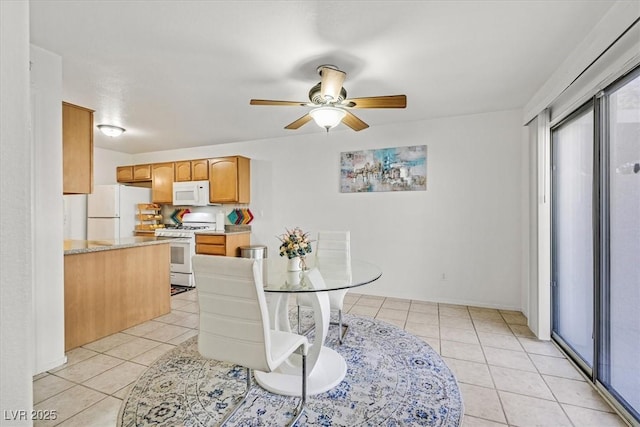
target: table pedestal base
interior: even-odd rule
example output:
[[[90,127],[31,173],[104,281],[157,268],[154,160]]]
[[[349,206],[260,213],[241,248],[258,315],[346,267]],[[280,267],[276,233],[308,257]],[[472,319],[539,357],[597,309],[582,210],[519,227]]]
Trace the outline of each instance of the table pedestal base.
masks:
[[[317,362],[308,376],[307,385],[307,395],[315,395],[329,390],[338,385],[345,378],[347,367],[346,362],[342,356],[335,351],[326,347],[322,347],[320,355]],[[301,396],[300,356],[296,356],[295,367],[297,372],[293,373],[290,365],[287,369],[279,369],[273,372],[269,373],[254,371],[254,375],[257,383],[270,392],[283,395],[294,396]]]

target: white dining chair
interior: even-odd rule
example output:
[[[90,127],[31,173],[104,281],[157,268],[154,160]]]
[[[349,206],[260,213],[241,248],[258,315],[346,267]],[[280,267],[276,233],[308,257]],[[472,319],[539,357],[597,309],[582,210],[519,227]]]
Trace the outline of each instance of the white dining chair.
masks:
[[[317,239],[315,257],[315,265],[321,273],[324,280],[328,287],[341,286],[347,286],[351,284],[352,280],[350,245],[350,231],[319,231]],[[330,306],[331,310],[337,310],[338,316],[338,322],[333,322],[330,324],[338,326],[338,334],[339,344],[342,344],[344,338],[348,330],[348,325],[343,324],[342,315],[344,299],[349,289],[340,289],[342,290],[328,291]],[[300,306],[311,306],[310,296],[300,292],[297,297],[298,333],[301,334],[300,319]]]
[[[306,361],[309,345],[307,338],[294,333],[274,330],[270,328],[268,310],[263,289],[262,276],[258,263],[253,259],[205,255],[194,255],[192,259],[193,272],[198,294],[200,324],[198,338],[198,351],[204,357],[240,365],[246,368],[246,390],[241,400],[231,412],[225,416],[222,425],[235,414],[245,401],[251,386],[252,370],[271,372],[298,350],[302,355],[301,397],[290,426],[298,420],[305,409],[307,392],[306,387],[307,382]]]

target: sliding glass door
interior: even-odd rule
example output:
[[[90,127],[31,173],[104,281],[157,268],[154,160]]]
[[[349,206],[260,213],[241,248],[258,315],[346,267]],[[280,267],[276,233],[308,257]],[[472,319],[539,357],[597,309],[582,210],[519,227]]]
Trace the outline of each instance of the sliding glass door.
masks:
[[[639,418],[640,406],[640,73],[636,73],[605,91],[603,98],[603,145],[608,158],[603,158],[603,222],[602,226],[603,248],[602,289],[601,342],[600,351],[602,355],[597,375],[600,382]]]
[[[583,369],[597,386],[631,419],[640,422],[640,69],[637,69],[595,96],[592,100],[552,128],[552,293],[553,302],[552,336]]]
[[[585,368],[590,371],[593,363],[593,311],[594,298],[593,241],[593,159],[594,135],[593,107],[588,105],[572,115],[552,131],[552,168],[553,198],[552,202],[553,252],[553,273],[552,292],[554,304],[553,334],[566,345],[567,349],[575,353],[583,363]]]

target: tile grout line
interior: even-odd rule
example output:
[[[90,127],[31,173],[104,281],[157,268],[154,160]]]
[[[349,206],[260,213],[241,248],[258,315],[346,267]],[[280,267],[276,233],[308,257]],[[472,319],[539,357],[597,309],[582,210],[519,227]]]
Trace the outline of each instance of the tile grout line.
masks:
[[[71,420],[75,417],[88,410],[109,397],[115,397],[110,395],[105,395],[104,397],[93,404],[76,413],[75,413],[69,417],[54,424],[53,423],[53,427],[55,427],[67,422]]]
[[[502,390],[498,388],[495,382],[494,374],[490,367],[494,366],[500,368],[501,366],[490,364],[487,359],[487,367],[491,378],[506,421],[509,426],[513,425],[509,422],[509,418],[504,407],[504,403],[500,391],[530,398],[537,398],[551,402],[552,400],[541,398],[512,391]],[[511,335],[503,335],[512,336],[518,341],[518,343],[540,377],[543,379],[542,375],[524,347],[522,345],[501,312],[497,310],[503,321],[507,326],[511,332]],[[504,368],[516,370],[523,372],[532,372],[524,370],[505,366]],[[555,400],[553,400],[561,406],[555,397],[549,386],[545,383]],[[569,422],[573,424],[567,414],[565,413]],[[480,344],[484,355],[484,345]],[[502,348],[498,348],[501,350],[516,351]],[[497,348],[491,346],[486,347]],[[475,327],[475,320],[474,323],[474,329]],[[478,332],[476,328],[476,333]]]
[[[504,407],[504,403],[502,399],[496,384],[492,371],[491,371],[488,359],[486,355],[484,346],[480,338],[476,324],[476,323],[471,315],[472,319],[472,324],[475,332],[478,339],[483,356],[485,360],[485,364],[493,385],[493,389],[498,399],[500,406],[505,422],[508,426],[513,425],[509,422],[509,418]]]
[[[616,413],[615,409],[612,406],[600,393],[598,393],[603,399],[604,403],[610,407],[611,412],[607,412],[590,407],[576,404],[561,402],[557,395],[550,386],[545,376],[563,379],[569,381],[578,381],[571,378],[563,377],[559,375],[547,374],[543,373],[538,367],[533,359],[532,360],[531,354],[537,354],[535,353],[530,353],[525,348],[525,352],[547,387],[560,407],[567,417],[567,418],[575,427],[575,424],[565,409],[563,405],[569,405],[604,413]],[[568,361],[573,368],[582,376],[586,383],[590,385],[593,390],[597,391],[597,390],[583,372],[568,355],[564,354],[554,341],[550,340],[561,352],[564,356],[564,360]]]
[[[610,414],[614,414],[621,418],[623,422],[627,422],[625,418],[617,410],[613,404],[596,388],[591,380],[578,366],[562,349],[554,340],[549,340],[561,353],[564,356],[563,359],[569,362],[572,367],[576,370],[590,387],[594,391],[600,396],[605,404],[609,407],[610,411],[602,411],[602,410],[573,403],[563,403],[558,400],[559,405],[568,405],[590,410]],[[546,385],[546,380],[543,375],[552,377],[575,381],[580,381],[569,378],[548,374],[541,374]]]

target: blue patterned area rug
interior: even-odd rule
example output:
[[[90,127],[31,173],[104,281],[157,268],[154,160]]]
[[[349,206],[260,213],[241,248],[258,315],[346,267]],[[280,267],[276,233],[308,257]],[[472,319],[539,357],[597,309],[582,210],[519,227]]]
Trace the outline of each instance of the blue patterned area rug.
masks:
[[[369,318],[352,315],[344,315],[349,331],[342,346],[337,344],[337,327],[331,326],[326,344],[345,357],[348,368],[345,379],[334,389],[308,398],[307,409],[295,426],[458,426],[462,424],[463,408],[461,395],[455,378],[440,356],[424,341],[390,324]],[[236,404],[244,391],[246,380],[244,368],[202,358],[197,351],[197,337],[193,337],[160,358],[142,374],[121,406],[118,421],[119,427],[146,426],[216,426]],[[270,394],[254,382],[246,403],[226,424],[230,426],[285,426],[291,419],[299,398]]]

